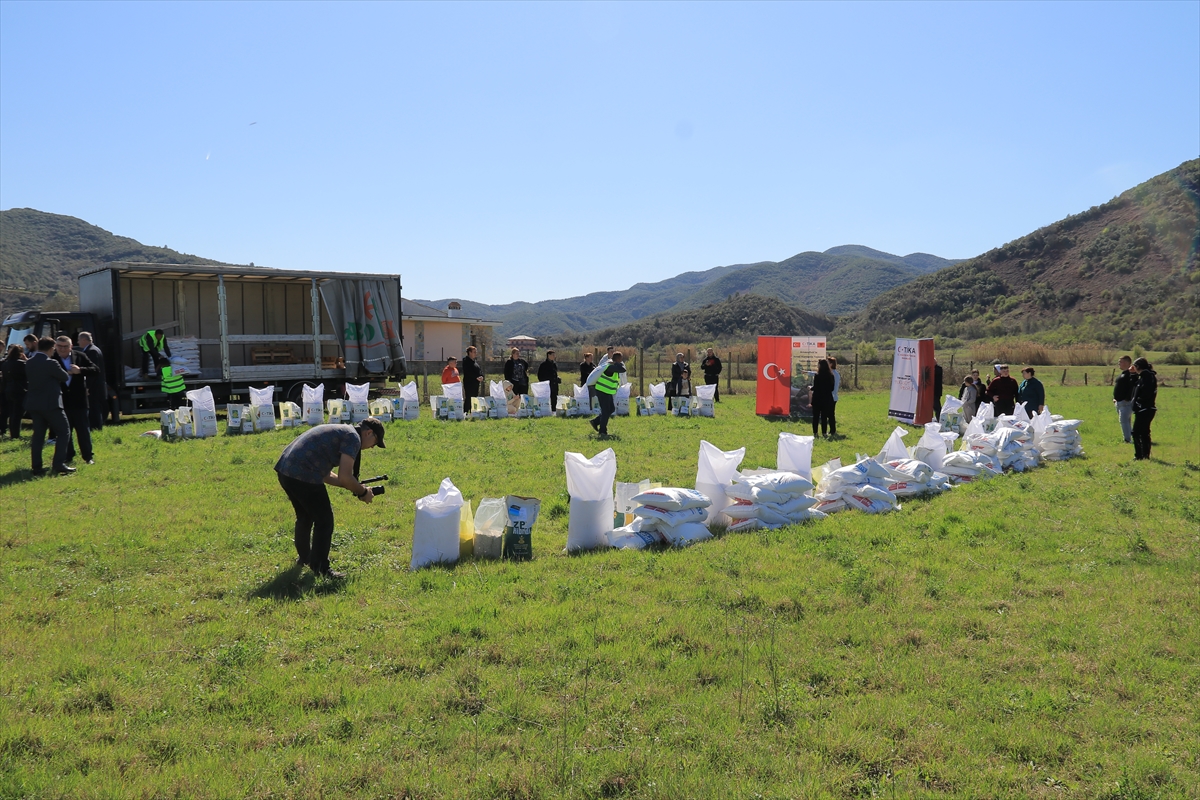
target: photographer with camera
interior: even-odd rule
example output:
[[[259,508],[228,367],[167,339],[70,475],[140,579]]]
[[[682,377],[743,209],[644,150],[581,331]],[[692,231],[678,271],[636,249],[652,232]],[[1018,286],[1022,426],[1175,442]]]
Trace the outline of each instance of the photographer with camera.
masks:
[[[354,426],[335,424],[318,425],[297,437],[284,450],[275,467],[280,484],[291,502],[296,515],[295,544],[300,564],[309,566],[318,576],[337,579],[346,576],[330,569],[329,554],[334,526],[334,518],[326,485],[339,486],[351,492],[363,503],[373,502],[374,492],[357,479],[360,451],[376,447],[385,448],[383,424],[372,416]]]

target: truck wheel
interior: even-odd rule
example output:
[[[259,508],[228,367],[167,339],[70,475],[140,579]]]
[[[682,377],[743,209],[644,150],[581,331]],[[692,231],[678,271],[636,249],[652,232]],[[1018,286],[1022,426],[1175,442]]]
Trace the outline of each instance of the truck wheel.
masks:
[[[302,405],[304,382],[297,382],[292,384],[285,389],[284,396],[288,402],[294,403],[298,405]]]

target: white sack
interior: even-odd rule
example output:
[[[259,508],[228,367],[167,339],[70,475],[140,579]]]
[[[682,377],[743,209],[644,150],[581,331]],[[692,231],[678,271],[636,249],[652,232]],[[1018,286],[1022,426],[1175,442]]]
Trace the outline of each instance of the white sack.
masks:
[[[606,352],[599,360],[585,381],[585,386],[594,386],[602,374],[604,369],[610,362],[610,358]]]
[[[201,410],[216,411],[215,401],[210,386],[205,386],[198,389],[187,391],[186,396],[194,409]]]
[[[812,481],[811,459],[814,445],[814,437],[782,432],[778,436],[777,453],[777,469],[796,473]]]
[[[903,437],[907,435],[908,431],[903,427],[897,426],[889,437],[883,448],[876,458],[880,462],[885,462],[891,460],[908,458],[909,455],[903,441]]]
[[[419,403],[419,399],[418,388],[414,380],[408,384],[400,387],[400,393],[402,398],[407,402]]]
[[[273,385],[268,387],[260,389],[250,386],[251,406],[273,405],[275,388]]]
[[[568,552],[598,548],[608,545],[607,533],[613,528],[614,514],[613,487],[617,466],[615,452],[609,447],[591,459],[587,459],[581,453],[565,452],[564,459],[568,491],[571,498],[567,545]]]
[[[647,547],[664,541],[660,533],[652,529],[644,529],[639,520],[629,525],[614,529],[608,532],[607,537],[609,546],[618,549],[643,549]]]
[[[723,451],[703,439],[700,443],[696,484],[696,490],[707,496],[711,503],[707,519],[708,524],[727,524],[729,520],[721,514],[722,509],[732,501],[726,494],[726,489],[737,475],[737,471],[745,455],[745,447],[730,451]]]
[[[442,384],[442,395],[449,398],[461,401],[463,400],[463,391],[461,382],[454,382],[456,383]]]
[[[349,404],[360,403],[369,403],[368,397],[370,384],[366,383],[358,385],[348,383],[344,385]]]
[[[923,434],[913,449],[913,458],[929,465],[932,470],[941,470],[942,462],[947,452],[947,445],[945,440],[941,435],[940,422],[935,421],[925,424]]]
[[[688,522],[703,522],[707,516],[706,509],[697,507],[678,510],[668,510],[649,505],[643,505],[635,508],[633,513],[638,518],[646,520],[656,520],[669,525],[676,525]]]
[[[506,418],[508,415],[508,394],[503,381],[489,381],[489,395],[495,402],[494,410],[497,418]]]
[[[323,407],[324,401],[324,387],[323,383],[315,387],[311,387],[306,384],[302,385],[302,404],[316,404]]]
[[[648,505],[667,510],[679,510],[687,508],[707,508],[711,503],[710,499],[698,490],[668,487],[651,489],[640,493],[633,498],[634,502],[644,505]]]
[[[573,390],[572,394],[574,398],[579,404],[581,408],[590,408],[591,402],[590,393],[586,385],[582,387],[577,385],[573,384]]]
[[[700,523],[688,522],[677,526],[657,525],[656,529],[668,543],[674,546],[685,546],[712,538],[712,534],[706,526]]]
[[[412,556],[410,568],[414,570],[437,563],[454,563],[459,557],[459,539],[460,517],[463,500],[462,494],[448,477],[442,481],[436,494],[426,496],[416,501]]]
[[[696,397],[703,400],[714,400],[717,388],[717,384],[699,384],[694,387]]]
[[[549,381],[534,382],[530,386],[530,394],[547,405],[551,394]]]
[[[649,388],[650,390],[650,397],[660,398],[665,398],[666,384],[664,383],[660,383],[658,384],[651,384]]]

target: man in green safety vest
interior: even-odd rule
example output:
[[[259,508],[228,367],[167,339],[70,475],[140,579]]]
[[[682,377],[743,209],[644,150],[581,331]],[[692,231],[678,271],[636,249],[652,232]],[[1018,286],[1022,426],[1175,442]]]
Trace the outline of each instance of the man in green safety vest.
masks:
[[[626,372],[623,363],[623,355],[619,350],[612,354],[611,362],[604,366],[594,385],[600,408],[600,417],[591,420],[591,424],[603,440],[608,438],[607,424],[615,410],[615,396],[620,384],[620,374]]]
[[[166,394],[169,408],[173,410],[182,406],[185,394],[185,385],[183,376],[174,373],[174,369],[168,364],[164,364],[161,369],[161,390]]]
[[[145,332],[138,340],[138,344],[143,353],[141,370],[144,375],[151,375],[150,366],[153,360],[155,371],[170,358],[171,354],[170,348],[166,338],[165,333],[162,329],[153,329]]]

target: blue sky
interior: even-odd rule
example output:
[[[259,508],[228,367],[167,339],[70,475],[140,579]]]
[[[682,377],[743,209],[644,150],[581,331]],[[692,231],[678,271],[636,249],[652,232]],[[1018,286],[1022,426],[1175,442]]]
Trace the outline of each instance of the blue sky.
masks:
[[[1071,3],[367,3],[32,3],[0,1],[0,208],[26,207],[78,217],[121,235],[210,258],[293,269],[336,269],[401,273],[408,297],[457,297],[492,303],[571,296],[733,263],[772,260],[852,242],[903,255],[917,250],[955,259],[977,255],[1200,155],[1200,2]]]

